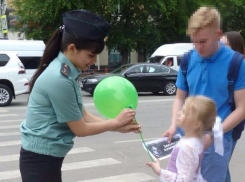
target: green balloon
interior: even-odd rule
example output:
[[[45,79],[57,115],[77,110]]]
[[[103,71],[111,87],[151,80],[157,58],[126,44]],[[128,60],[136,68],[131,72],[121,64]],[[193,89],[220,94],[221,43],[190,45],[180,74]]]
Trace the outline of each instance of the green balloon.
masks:
[[[131,82],[124,78],[119,76],[112,76],[102,80],[96,87],[93,96],[95,105],[100,114],[108,118],[115,118],[123,109],[128,108],[136,109],[138,101],[138,94],[134,86]]]

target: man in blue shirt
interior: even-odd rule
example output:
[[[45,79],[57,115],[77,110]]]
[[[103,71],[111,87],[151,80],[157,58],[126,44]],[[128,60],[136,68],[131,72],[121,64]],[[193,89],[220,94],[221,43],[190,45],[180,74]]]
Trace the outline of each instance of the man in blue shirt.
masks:
[[[172,109],[172,119],[170,128],[162,136],[168,136],[170,142],[172,137],[176,132],[176,128],[177,114],[182,108],[186,98],[189,95],[204,95],[214,100],[216,104],[218,113],[222,120],[222,127],[224,135],[224,155],[222,156],[216,153],[215,152],[213,141],[211,136],[209,135],[204,136],[206,145],[208,148],[205,152],[201,168],[202,176],[209,182],[224,182],[225,180],[227,168],[230,160],[232,141],[231,133],[233,128],[245,118],[245,64],[244,60],[241,64],[237,80],[234,86],[234,97],[236,108],[232,113],[231,108],[228,102],[228,81],[227,76],[232,56],[233,58],[234,51],[228,48],[219,42],[220,37],[223,33],[220,29],[220,14],[215,8],[205,7],[201,7],[189,18],[187,33],[190,37],[195,47],[194,51],[192,52],[188,61],[188,68],[186,78],[182,75],[182,70],[180,69],[176,83],[177,89],[176,97]],[[187,88],[185,80],[187,80],[188,87]]]

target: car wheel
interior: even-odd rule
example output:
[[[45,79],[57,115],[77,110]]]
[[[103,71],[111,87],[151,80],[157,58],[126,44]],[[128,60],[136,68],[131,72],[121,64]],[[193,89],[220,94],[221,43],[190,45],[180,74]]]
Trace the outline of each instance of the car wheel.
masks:
[[[165,84],[163,90],[164,88],[164,93],[167,95],[174,95],[176,92],[176,86],[174,82],[170,81]]]
[[[1,84],[0,85],[0,106],[5,106],[9,105],[12,101],[13,95],[12,91],[8,86]]]

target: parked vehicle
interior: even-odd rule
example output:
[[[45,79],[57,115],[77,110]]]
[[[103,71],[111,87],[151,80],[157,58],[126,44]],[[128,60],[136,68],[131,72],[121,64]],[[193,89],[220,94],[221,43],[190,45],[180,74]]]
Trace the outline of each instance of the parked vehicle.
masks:
[[[150,58],[150,62],[155,63],[159,63],[167,66],[178,71],[179,69],[181,58],[184,54],[194,48],[192,43],[177,43],[175,44],[166,44],[161,46],[152,54]]]
[[[110,76],[119,76],[124,77],[130,81],[135,87],[138,92],[151,92],[155,94],[160,93],[158,92],[163,92],[167,95],[174,95],[176,92],[176,88],[175,84],[177,77],[178,72],[166,66],[158,64],[150,63],[141,63],[137,64],[130,64],[124,65],[120,67],[112,72],[107,74],[103,74],[93,75],[82,78],[79,82],[82,90],[91,93],[89,94],[93,94],[95,88],[100,81]]]
[[[38,67],[45,48],[45,45],[43,41],[29,40],[0,40],[0,51],[5,51],[12,52],[16,53],[18,57],[24,65],[25,66],[27,79],[30,81],[31,78],[34,74]]]
[[[17,56],[17,54],[12,52],[0,51],[0,107],[9,105],[12,101],[12,99],[16,97],[18,95],[23,94],[28,92],[29,88],[28,79],[27,81],[25,68],[24,66]]]

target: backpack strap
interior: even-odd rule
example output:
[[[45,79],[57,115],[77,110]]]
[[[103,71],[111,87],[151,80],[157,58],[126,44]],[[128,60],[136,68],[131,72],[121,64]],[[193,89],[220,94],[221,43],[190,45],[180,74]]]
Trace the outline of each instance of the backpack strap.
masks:
[[[187,76],[186,78],[188,69],[188,63],[190,56],[193,51],[194,50],[190,50],[190,51],[184,54],[181,60],[180,67],[185,80],[186,87],[189,88],[188,85],[187,80]]]
[[[228,101],[232,108],[233,111],[235,109],[234,96],[234,85],[236,80],[238,76],[239,71],[241,62],[243,61],[244,57],[243,55],[237,52],[234,52],[234,54],[230,63],[228,74],[227,79],[228,77],[228,95],[229,93]]]

